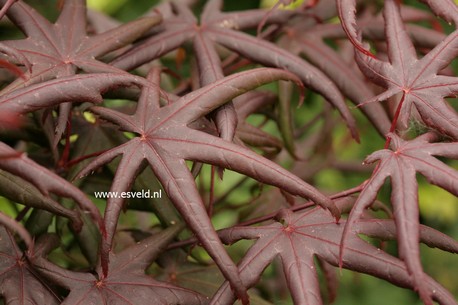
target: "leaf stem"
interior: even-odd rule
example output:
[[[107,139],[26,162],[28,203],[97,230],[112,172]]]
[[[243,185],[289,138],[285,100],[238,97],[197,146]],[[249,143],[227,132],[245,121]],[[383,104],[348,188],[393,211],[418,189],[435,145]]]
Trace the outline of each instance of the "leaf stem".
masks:
[[[211,167],[210,180],[210,188],[207,211],[209,217],[212,217],[213,214],[215,197],[214,195],[215,181],[215,166],[212,165]]]
[[[96,152],[86,155],[73,159],[67,162],[65,166],[67,168],[69,168],[89,158],[95,157],[100,155],[106,152],[108,150],[102,150],[97,152]]]
[[[400,114],[405,98],[405,91],[404,91],[401,99],[397,107],[392,123],[390,128],[389,133],[394,133]],[[384,147],[384,149],[388,149],[390,145],[391,141],[391,137],[387,137],[386,140]]]

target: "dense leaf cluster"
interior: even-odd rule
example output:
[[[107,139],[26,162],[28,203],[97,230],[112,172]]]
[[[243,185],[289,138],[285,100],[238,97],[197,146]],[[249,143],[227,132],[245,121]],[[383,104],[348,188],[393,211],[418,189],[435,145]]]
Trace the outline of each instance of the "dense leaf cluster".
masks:
[[[0,41],[0,204],[18,209],[16,213],[0,207],[0,294],[5,304],[229,304],[270,304],[269,293],[257,293],[249,288],[263,289],[263,272],[271,265],[284,274],[284,284],[294,304],[320,305],[338,298],[336,267],[368,274],[416,292],[424,304],[457,305],[455,296],[422,269],[420,243],[458,254],[458,241],[420,222],[420,177],[458,197],[458,171],[452,166],[458,157],[458,115],[455,107],[458,81],[451,64],[458,54],[457,9],[453,0],[424,0],[420,6],[410,6],[395,0],[373,1],[337,0],[305,1],[293,10],[280,10],[280,3],[270,10],[224,11],[222,0],[163,2],[135,20],[123,23],[87,8],[84,0],[61,0],[57,19],[51,22],[24,0],[0,0],[1,27],[19,36]],[[331,169],[349,177],[359,172],[368,179],[353,184],[352,179],[333,195],[317,183],[320,174]],[[342,157],[348,151],[368,152],[350,145],[361,142],[374,141],[365,160],[356,155],[349,161]],[[215,230],[214,219],[236,214],[237,219],[225,229]],[[160,198],[137,198],[142,190],[165,194]],[[232,188],[224,179],[233,172],[242,177]],[[253,241],[248,249],[236,245],[240,240]],[[394,239],[398,252],[383,246]],[[106,191],[113,195],[99,200],[96,195]],[[236,200],[251,190],[244,203]],[[199,280],[186,278],[195,272]],[[328,286],[326,298],[321,286]],[[221,186],[225,193],[215,192]]]

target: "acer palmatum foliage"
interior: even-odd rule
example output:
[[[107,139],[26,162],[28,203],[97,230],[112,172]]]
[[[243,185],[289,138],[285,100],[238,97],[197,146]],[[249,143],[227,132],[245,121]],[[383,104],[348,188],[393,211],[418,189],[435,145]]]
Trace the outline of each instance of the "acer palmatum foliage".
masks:
[[[453,0],[427,1],[382,1],[328,0],[306,1],[292,10],[279,9],[291,1],[280,1],[270,9],[226,10],[224,0],[164,2],[127,23],[88,9],[85,0],[64,0],[56,7],[42,3],[58,17],[50,20],[24,0],[0,1],[1,34],[0,51],[0,209],[1,295],[5,304],[151,304],[235,304],[269,304],[285,295],[285,290],[294,304],[319,305],[339,299],[340,268],[370,275],[415,292],[423,304],[458,304],[451,284],[426,274],[420,243],[452,253],[458,253],[458,241],[428,226],[419,191],[429,183],[457,196],[458,121],[456,109],[457,79],[452,61],[458,56],[457,7]],[[265,270],[270,264],[279,273],[271,277]],[[254,240],[250,247],[239,246],[239,240]],[[342,176],[350,177],[344,182],[337,183]]]

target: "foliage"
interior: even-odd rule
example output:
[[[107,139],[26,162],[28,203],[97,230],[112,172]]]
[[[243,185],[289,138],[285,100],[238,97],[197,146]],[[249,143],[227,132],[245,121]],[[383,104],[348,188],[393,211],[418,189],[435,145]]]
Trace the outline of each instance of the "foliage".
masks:
[[[423,264],[421,244],[458,254],[458,243],[446,233],[445,223],[434,229],[422,220],[420,190],[429,183],[458,196],[458,171],[453,166],[458,158],[457,78],[452,65],[458,53],[458,32],[449,24],[458,22],[458,9],[452,0],[423,0],[424,4],[412,6],[392,0],[380,2],[345,0],[302,1],[280,10],[293,1],[280,1],[269,9],[224,10],[222,0],[163,2],[136,19],[124,23],[86,7],[85,0],[60,0],[57,17],[53,22],[23,0],[0,0],[3,27],[11,33],[0,42],[0,193],[3,197],[0,218],[0,294],[5,304],[229,304],[266,304],[290,298],[294,304],[318,305],[339,300],[337,268],[367,274],[415,292],[423,304],[458,304],[454,294],[426,272],[432,268]]]

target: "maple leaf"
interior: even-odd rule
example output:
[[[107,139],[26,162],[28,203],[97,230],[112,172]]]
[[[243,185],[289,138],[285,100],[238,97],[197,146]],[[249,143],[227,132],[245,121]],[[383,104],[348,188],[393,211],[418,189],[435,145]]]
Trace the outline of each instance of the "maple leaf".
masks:
[[[320,208],[314,208],[306,211],[294,212],[285,209],[280,211],[277,217],[278,221],[267,225],[252,227],[237,227],[221,230],[218,234],[224,242],[230,244],[242,239],[256,239],[255,243],[248,251],[238,265],[242,280],[250,287],[254,286],[259,280],[266,267],[278,256],[283,266],[283,270],[294,304],[321,305],[322,301],[320,293],[319,281],[315,263],[315,256],[334,266],[339,266],[339,251],[340,241],[345,225],[345,220],[337,224],[330,215]],[[389,220],[370,219],[360,221],[353,226],[343,258],[343,268],[372,275],[379,278],[387,280],[402,287],[415,288],[415,284],[412,280],[408,271],[402,261],[361,239],[360,234],[382,239],[391,239],[397,234],[393,221]],[[424,226],[421,229],[421,239],[431,247],[437,247],[457,254],[458,244],[455,240],[432,229]],[[456,304],[454,297],[444,288],[428,276],[423,276],[427,289],[440,304]],[[214,305],[233,304],[234,296],[226,282],[213,297],[210,304]],[[339,208],[343,207],[340,201]]]
[[[375,94],[359,70],[354,65],[354,60],[349,61],[345,55],[346,45],[343,40],[346,36],[341,24],[321,22],[335,16],[335,1],[320,1],[313,11],[308,13],[315,15],[315,21],[305,17],[298,22],[290,22],[282,27],[284,34],[277,43],[292,53],[299,55],[303,54],[310,62],[320,69],[332,80],[345,96],[357,105],[363,104],[362,110],[374,125],[382,136],[386,135],[390,127],[390,122],[386,113],[382,106],[378,103],[362,104],[372,98]],[[366,9],[365,14],[357,21],[364,35],[376,41],[384,40],[384,23],[381,16],[368,13],[372,9]],[[410,36],[420,47],[427,48],[434,47],[446,37],[442,33],[411,24],[406,24]],[[401,8],[402,17],[405,22],[414,21],[435,21],[435,17],[429,12],[404,5]],[[338,46],[331,47],[326,41],[330,40]],[[365,4],[369,6],[370,2]]]
[[[425,281],[420,260],[419,237],[420,232],[418,198],[418,185],[416,177],[417,172],[425,176],[430,183],[439,186],[453,194],[458,196],[458,172],[432,156],[440,156],[458,159],[458,143],[429,143],[437,137],[434,133],[428,133],[408,142],[393,134],[388,134],[392,144],[392,150],[386,149],[375,152],[365,159],[365,163],[380,162],[378,166],[360,194],[348,218],[342,238],[341,250],[344,254],[347,250],[347,240],[353,227],[367,207],[371,205],[376,198],[378,192],[389,176],[392,187],[391,200],[394,211],[394,216],[398,232],[399,248],[400,257],[406,262],[407,269],[413,276],[415,288],[419,291],[421,297],[427,304],[431,304],[429,286]]]
[[[299,57],[269,42],[239,31],[241,29],[252,27],[256,27],[265,16],[265,10],[257,10],[246,12],[221,13],[222,1],[216,0],[207,2],[202,13],[199,23],[189,8],[176,2],[171,3],[177,14],[167,17],[157,29],[158,33],[143,41],[115,59],[110,63],[115,67],[126,70],[130,70],[159,57],[179,47],[187,42],[192,41],[200,73],[199,77],[203,85],[220,78],[223,74],[219,57],[214,45],[219,44],[245,57],[254,62],[267,66],[281,68],[296,74],[304,84],[320,94],[338,110],[345,121],[355,139],[359,138],[353,118],[336,86],[319,70]],[[237,119],[235,111],[227,110],[216,123],[220,133],[229,135],[224,139],[230,139],[233,135],[236,128]],[[274,22],[284,21],[292,15],[288,13],[274,13],[265,21]]]
[[[149,266],[183,227],[179,224],[166,229],[159,233],[151,236],[117,254],[111,253],[110,272],[102,277],[100,267],[97,274],[70,271],[53,264],[45,259],[45,255],[55,247],[59,239],[54,235],[46,236],[47,242],[38,242],[40,250],[36,252],[32,260],[36,269],[47,278],[70,291],[68,295],[62,303],[64,305],[91,304],[110,304],[117,305],[150,303],[155,304],[205,304],[207,298],[193,291],[155,280],[150,276],[144,273],[145,269]]]
[[[237,171],[263,182],[277,186],[293,194],[309,198],[331,211],[337,218],[339,213],[332,201],[312,187],[276,164],[247,149],[201,131],[191,129],[188,125],[233,98],[253,88],[278,79],[293,80],[300,83],[294,75],[285,71],[266,68],[261,68],[229,76],[182,97],[173,103],[160,107],[159,69],[152,69],[148,78],[156,87],[144,86],[136,111],[133,115],[128,115],[103,107],[92,107],[91,111],[120,126],[123,130],[139,135],[125,143],[106,152],[96,158],[81,172],[80,177],[109,162],[119,155],[123,156],[118,166],[111,190],[118,192],[129,190],[136,176],[143,170],[145,162],[149,164],[177,209],[226,277],[231,281],[239,297],[244,296],[244,288],[238,277],[237,269],[223,247],[211,223],[192,176],[184,160],[188,160],[207,163]],[[107,238],[102,245],[102,255],[107,255],[111,248],[118,218],[124,202],[123,198],[109,198],[105,212],[105,221],[107,228]]]
[[[148,29],[162,20],[159,16],[138,19],[106,32],[89,37],[86,31],[86,0],[66,0],[57,21],[53,24],[38,13],[31,7],[22,1],[15,2],[8,10],[6,14],[20,29],[27,37],[26,39],[3,41],[4,46],[16,49],[32,66],[25,74],[25,79],[19,79],[3,89],[3,93],[10,92],[21,87],[46,80],[75,74],[80,70],[87,72],[107,72],[122,73],[125,72],[102,62],[99,58],[112,51],[120,48],[132,42],[138,38]],[[53,145],[56,145],[65,129],[71,108],[71,103],[63,103],[60,107],[59,117],[56,128],[56,135]],[[5,5],[6,0],[1,0],[0,5]]]
[[[385,1],[384,13],[389,62],[379,60],[370,52],[362,42],[355,27],[355,0],[338,0],[339,13],[345,31],[356,49],[356,58],[362,72],[375,83],[388,89],[365,103],[371,103],[385,100],[397,94],[402,94],[390,132],[394,131],[397,121],[406,128],[413,106],[418,111],[421,117],[426,124],[458,140],[458,114],[443,98],[456,95],[458,91],[458,78],[437,74],[443,69],[458,55],[458,29],[451,33],[440,43],[421,59],[417,59],[416,51],[411,40],[408,35],[400,15],[398,4],[393,0]],[[436,2],[436,8],[443,5],[446,1]]]
[[[44,284],[26,258],[24,254],[17,245],[13,236],[7,229],[0,225],[0,285],[0,294],[4,299],[6,304],[16,305],[53,304],[60,304],[60,301],[49,287]]]

